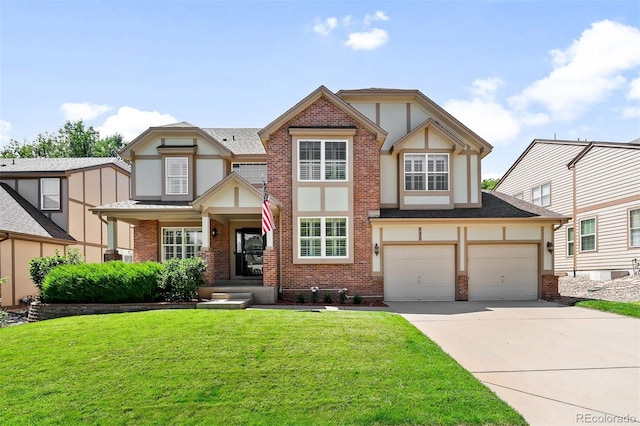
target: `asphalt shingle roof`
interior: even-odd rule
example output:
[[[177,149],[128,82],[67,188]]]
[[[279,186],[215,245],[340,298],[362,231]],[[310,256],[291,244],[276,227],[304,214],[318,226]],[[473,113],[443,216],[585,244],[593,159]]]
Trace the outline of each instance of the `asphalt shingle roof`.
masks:
[[[536,217],[543,218],[553,218],[562,219],[564,216],[546,209],[515,198],[499,192],[491,191],[492,192],[482,191],[482,207],[478,208],[463,208],[443,210],[416,210],[380,209],[380,218],[453,218],[465,219],[480,218],[532,218]]]
[[[179,209],[190,210],[192,209],[190,201],[158,201],[154,200],[150,201],[127,200],[117,202],[100,206],[95,208],[101,210],[174,210]]]
[[[11,233],[17,233],[63,240],[75,241],[75,239],[69,235],[61,228],[47,217],[41,212],[22,197],[7,184],[0,183],[0,217],[0,230]]]
[[[246,154],[263,155],[266,153],[258,134],[259,128],[204,128],[201,129],[210,135],[234,154]]]
[[[93,167],[112,164],[130,172],[130,165],[118,158],[114,157],[92,157],[90,158],[0,158],[0,174],[6,172],[62,172]]]

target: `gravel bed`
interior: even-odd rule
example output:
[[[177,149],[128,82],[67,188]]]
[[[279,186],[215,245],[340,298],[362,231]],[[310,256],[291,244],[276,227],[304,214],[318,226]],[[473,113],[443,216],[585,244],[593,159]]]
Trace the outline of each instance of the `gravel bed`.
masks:
[[[28,311],[24,310],[26,311],[21,311],[16,313],[12,312],[6,312],[6,314],[0,321],[0,327],[5,327],[18,325],[28,323],[27,319]]]
[[[579,300],[590,299],[606,300],[610,301],[627,302],[640,301],[640,276],[629,276],[606,281],[600,281],[592,280],[587,276],[579,276],[575,278],[567,276],[559,278],[559,292],[562,298]]]

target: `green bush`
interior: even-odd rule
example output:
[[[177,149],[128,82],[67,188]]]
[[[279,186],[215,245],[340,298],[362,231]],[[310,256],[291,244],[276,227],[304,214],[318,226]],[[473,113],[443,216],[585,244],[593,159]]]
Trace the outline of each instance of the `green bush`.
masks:
[[[329,293],[324,293],[324,303],[328,303],[329,304],[333,303],[332,295]]]
[[[299,303],[305,303],[306,299],[305,300],[305,295],[302,293],[298,293],[296,297],[296,302]]]
[[[46,303],[128,303],[151,302],[159,300],[160,296],[158,285],[158,277],[164,268],[161,264],[152,262],[129,264],[121,262],[110,262],[99,264],[60,265],[52,270],[44,280],[41,292],[41,300]]]
[[[363,300],[362,296],[359,294],[355,294],[353,298],[353,303],[356,304],[361,304]]]
[[[158,278],[158,285],[162,299],[167,301],[174,302],[189,301],[197,297],[197,291],[200,286],[204,284],[203,275],[206,269],[206,265],[202,259],[198,257],[183,259],[172,259],[168,260],[163,263],[164,268]]]
[[[63,256],[56,250],[55,254],[56,255],[32,259],[29,263],[29,273],[32,280],[38,289],[42,291],[43,283],[48,273],[58,266],[61,265],[71,265],[84,264],[85,260],[77,248],[72,248],[68,250],[67,255]]]

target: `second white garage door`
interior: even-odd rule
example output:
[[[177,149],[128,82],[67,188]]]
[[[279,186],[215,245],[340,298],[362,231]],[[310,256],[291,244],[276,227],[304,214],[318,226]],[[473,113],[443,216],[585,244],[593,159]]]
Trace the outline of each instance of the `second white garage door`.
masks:
[[[455,245],[411,245],[409,246],[385,246],[384,251],[384,295],[386,301],[450,301],[455,300]]]
[[[506,245],[470,245],[468,252],[469,277],[468,292],[469,300],[536,300],[538,296],[538,249],[536,244],[508,244]]]

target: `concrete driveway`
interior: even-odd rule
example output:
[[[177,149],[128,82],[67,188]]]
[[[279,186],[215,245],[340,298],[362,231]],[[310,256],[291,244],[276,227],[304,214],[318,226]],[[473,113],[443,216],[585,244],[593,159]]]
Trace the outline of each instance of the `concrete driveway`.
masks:
[[[597,311],[539,301],[529,302],[387,302],[392,311],[399,313],[438,344],[464,367],[522,415],[532,425],[618,424],[640,423],[640,320]]]

